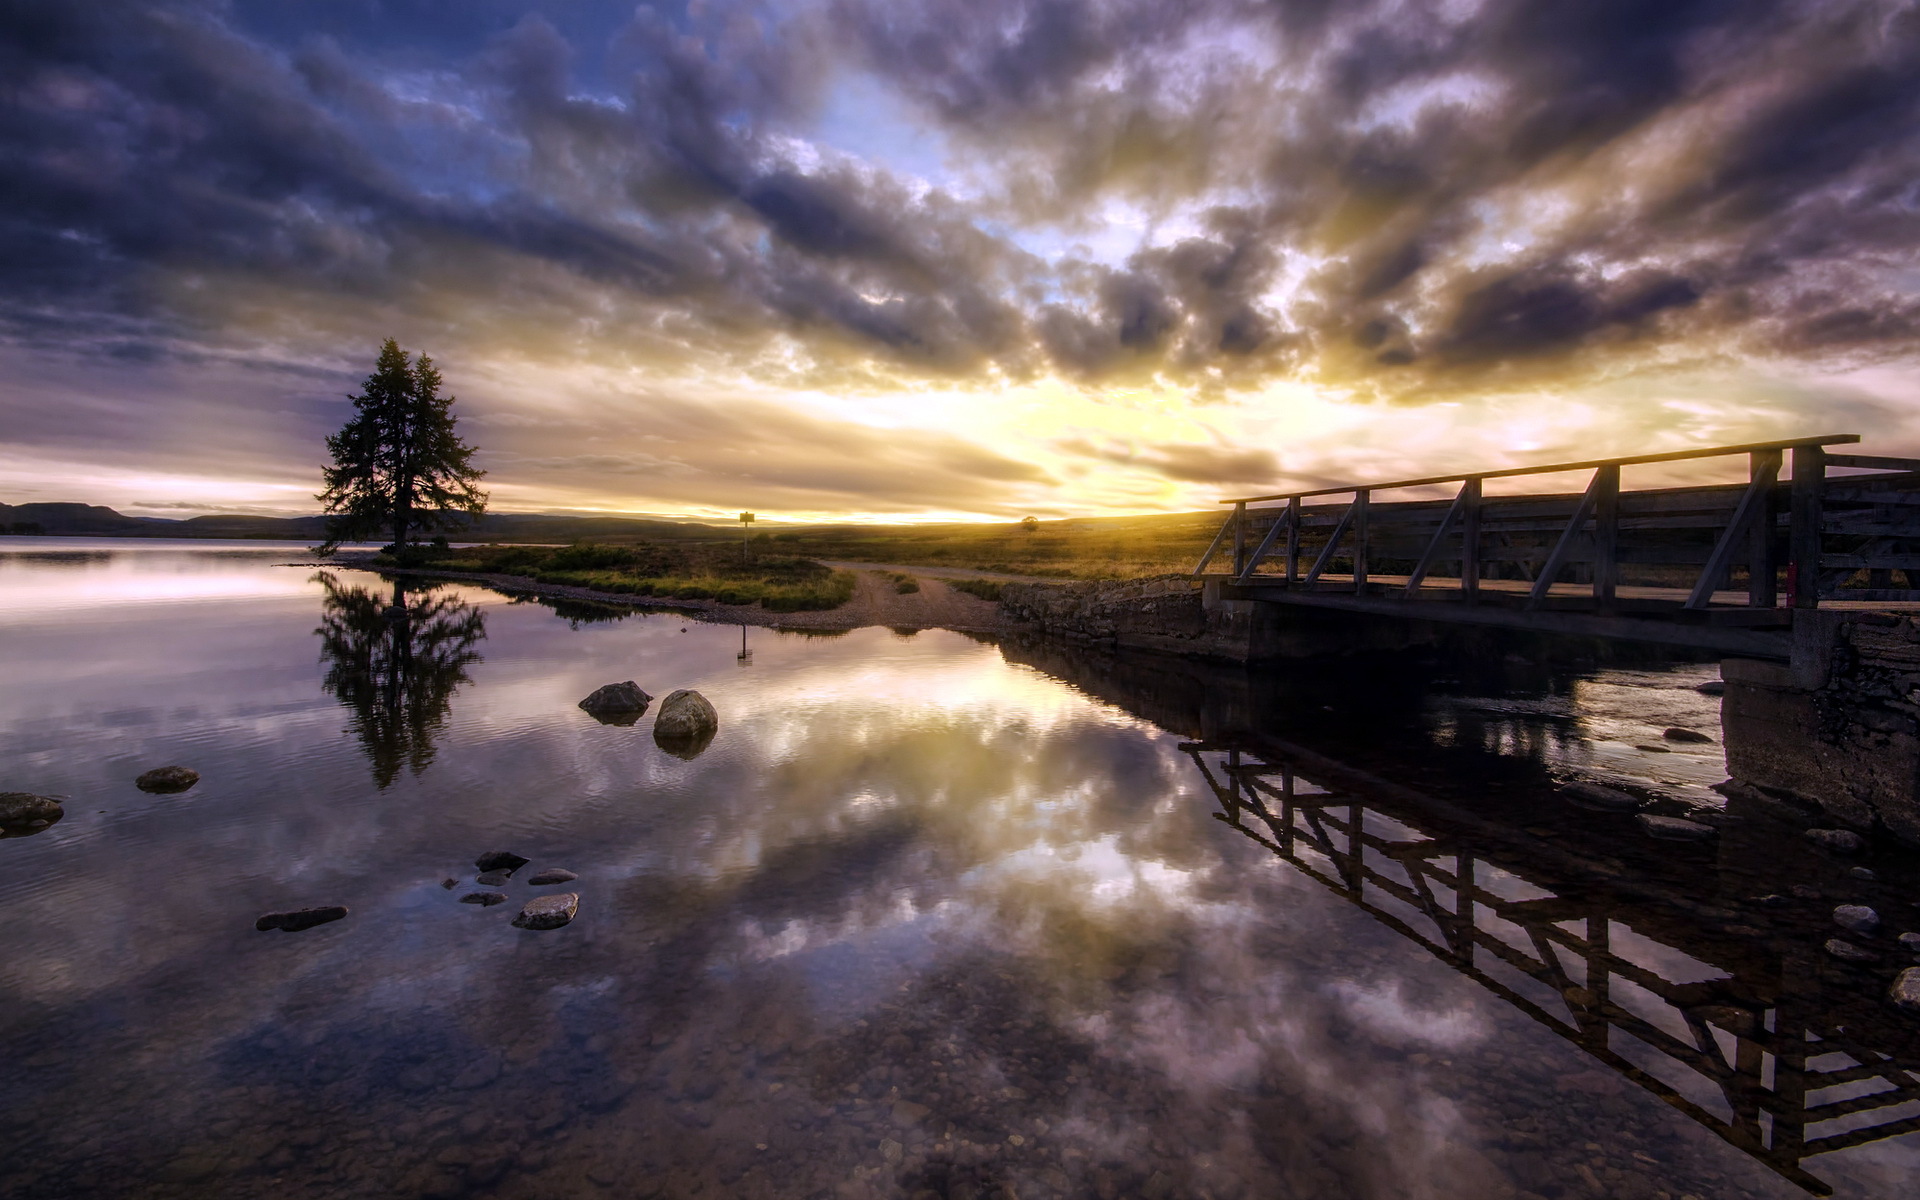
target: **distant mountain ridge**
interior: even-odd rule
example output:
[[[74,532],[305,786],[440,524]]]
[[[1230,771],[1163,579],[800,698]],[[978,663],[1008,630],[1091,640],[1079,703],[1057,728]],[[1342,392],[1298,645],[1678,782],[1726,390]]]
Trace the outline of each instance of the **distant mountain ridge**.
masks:
[[[101,536],[319,541],[324,537],[325,518],[319,515],[284,518],[238,515],[216,515],[177,519],[126,516],[108,507],[75,503],[40,502],[15,505],[0,504],[0,534],[16,526],[38,526],[41,533],[52,536]],[[724,536],[729,530],[701,523],[618,517],[586,517],[534,514],[489,514],[448,536],[457,541],[562,542],[593,538],[700,538]]]

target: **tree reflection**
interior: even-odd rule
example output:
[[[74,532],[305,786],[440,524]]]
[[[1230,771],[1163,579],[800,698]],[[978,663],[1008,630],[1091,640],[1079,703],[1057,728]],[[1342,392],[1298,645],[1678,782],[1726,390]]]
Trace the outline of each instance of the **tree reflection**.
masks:
[[[467,668],[482,659],[475,646],[486,637],[483,612],[436,585],[415,592],[410,601],[403,584],[396,579],[390,606],[372,588],[344,585],[330,572],[318,572],[313,579],[323,587],[323,620],[316,632],[327,671],[323,685],[354,712],[352,728],[368,755],[376,784],[384,790],[405,767],[417,776],[434,760],[434,743],[449,712],[452,695],[468,679]]]

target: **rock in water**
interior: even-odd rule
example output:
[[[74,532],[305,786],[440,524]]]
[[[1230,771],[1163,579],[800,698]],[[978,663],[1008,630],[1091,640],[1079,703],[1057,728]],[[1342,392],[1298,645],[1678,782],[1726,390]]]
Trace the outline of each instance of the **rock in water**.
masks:
[[[28,826],[37,822],[49,824],[60,819],[64,814],[63,806],[53,798],[25,792],[0,792],[0,826]]]
[[[1667,740],[1682,743],[1701,744],[1712,743],[1712,737],[1699,731],[1678,727],[1670,727],[1662,731],[1662,736]]]
[[[1713,836],[1715,830],[1710,826],[1679,818],[1646,814],[1640,814],[1637,819],[1645,831],[1653,837],[1671,840],[1701,840]]]
[[[522,911],[512,922],[515,926],[531,930],[549,930],[559,928],[569,923],[577,913],[579,896],[574,893],[562,893],[530,899],[524,906]]]
[[[1816,828],[1807,830],[1804,836],[1811,842],[1835,853],[1850,855],[1859,853],[1865,846],[1865,840],[1858,834],[1848,830]]]
[[[1903,949],[1913,953],[1920,954],[1920,932],[1906,932],[1899,935],[1898,942]]]
[[[1626,792],[1589,782],[1575,782],[1562,788],[1562,795],[1571,802],[1581,806],[1606,811],[1634,811],[1644,806],[1645,801]]]
[[[482,891],[468,893],[460,898],[461,903],[475,904],[485,906],[492,906],[506,902],[509,898],[505,893],[496,891]]]
[[[1858,905],[1840,905],[1833,912],[1834,922],[1841,927],[1855,933],[1864,934],[1871,934],[1877,931],[1880,925],[1880,918],[1876,911],[1870,907]]]
[[[1712,696],[1722,696],[1725,692],[1725,682],[1720,680],[1710,680],[1697,685],[1694,690],[1703,695]]]
[[[676,690],[665,699],[653,725],[655,740],[688,740],[710,735],[717,730],[718,721],[715,709],[699,692],[690,690]]]
[[[577,874],[562,868],[548,868],[530,878],[528,884],[537,886],[557,884],[574,881],[578,878]]]
[[[1920,966],[1903,970],[1890,986],[1888,996],[1889,1000],[1898,1007],[1911,1012],[1920,1012]]]
[[[1866,964],[1878,961],[1880,957],[1878,953],[1870,949],[1858,946],[1842,939],[1834,938],[1825,943],[1824,948],[1828,954],[1843,961]]]
[[[197,772],[182,766],[173,765],[152,769],[138,776],[135,782],[137,787],[144,791],[155,793],[170,793],[184,791],[195,785],[200,777]]]
[[[486,887],[498,887],[503,886],[510,880],[512,872],[503,870],[495,870],[480,873],[475,880],[476,884]]]
[[[256,930],[265,931],[277,929],[288,932],[296,932],[341,919],[348,915],[349,909],[341,904],[286,912],[271,912],[263,915],[256,920]]]
[[[653,698],[632,680],[602,685],[579,703],[579,707],[590,714],[603,719],[627,716],[636,718],[646,710]]]
[[[496,851],[485,853],[475,860],[475,866],[482,872],[504,871],[509,874],[528,864],[531,860],[510,852]]]

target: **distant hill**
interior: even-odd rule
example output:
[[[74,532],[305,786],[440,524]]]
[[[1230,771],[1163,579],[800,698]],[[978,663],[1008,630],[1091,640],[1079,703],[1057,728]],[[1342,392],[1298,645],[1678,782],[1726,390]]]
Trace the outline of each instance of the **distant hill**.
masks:
[[[131,517],[106,507],[73,503],[30,503],[18,505],[0,504],[0,533],[12,532],[22,526],[50,536],[101,536],[275,540],[318,542],[324,535],[325,518],[318,515],[286,518],[233,515],[204,516],[182,519]],[[727,536],[730,530],[701,523],[614,517],[587,517],[533,514],[490,514],[451,536],[456,541],[551,542],[565,543],[585,539],[676,539]]]

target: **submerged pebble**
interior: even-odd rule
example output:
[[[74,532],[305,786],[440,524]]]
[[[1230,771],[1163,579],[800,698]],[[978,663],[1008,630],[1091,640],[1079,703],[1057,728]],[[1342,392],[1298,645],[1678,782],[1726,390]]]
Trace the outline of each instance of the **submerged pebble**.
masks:
[[[1897,1006],[1908,1011],[1920,1012],[1920,967],[1911,967],[1902,971],[1891,984],[1888,995],[1890,1001]]]
[[[538,897],[529,900],[513,921],[514,926],[531,930],[548,930],[560,928],[576,917],[579,897],[573,892]]]
[[[1681,818],[1644,814],[1640,814],[1637,819],[1645,831],[1651,836],[1667,840],[1697,841],[1712,837],[1716,831],[1710,826]]]
[[[197,772],[184,766],[170,765],[149,770],[138,776],[135,781],[136,786],[144,791],[156,793],[169,793],[187,790],[196,784],[200,778]]]
[[[257,918],[255,928],[259,931],[281,930],[287,932],[297,932],[344,918],[350,911],[343,904],[283,912],[269,912]]]
[[[537,886],[557,884],[574,881],[578,878],[577,874],[563,868],[547,868],[536,874],[528,880],[529,884]]]
[[[1849,855],[1859,853],[1865,846],[1865,841],[1860,835],[1849,830],[1822,828],[1808,829],[1804,836],[1813,843],[1836,853]]]
[[[1832,915],[1835,924],[1852,932],[1863,934],[1872,934],[1880,927],[1880,918],[1876,911],[1870,907],[1859,905],[1842,905],[1835,908]]]
[[[1563,797],[1576,805],[1607,811],[1634,811],[1644,806],[1645,801],[1624,791],[1590,782],[1582,781],[1568,784],[1561,789]]]
[[[497,870],[483,872],[476,876],[475,883],[485,887],[497,887],[504,886],[511,878],[511,872]]]
[[[1709,735],[1696,730],[1689,729],[1682,727],[1670,727],[1663,730],[1662,735],[1667,740],[1679,743],[1690,744],[1711,744],[1714,739]]]
[[[470,892],[460,898],[460,903],[475,904],[486,906],[492,906],[506,902],[509,898],[505,893],[494,891]]]
[[[1878,953],[1868,948],[1859,946],[1843,939],[1835,938],[1827,941],[1824,946],[1825,951],[1831,956],[1844,961],[1858,963],[1869,963],[1878,961],[1880,957]]]

